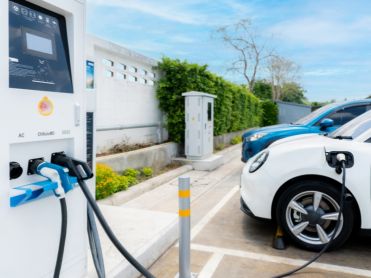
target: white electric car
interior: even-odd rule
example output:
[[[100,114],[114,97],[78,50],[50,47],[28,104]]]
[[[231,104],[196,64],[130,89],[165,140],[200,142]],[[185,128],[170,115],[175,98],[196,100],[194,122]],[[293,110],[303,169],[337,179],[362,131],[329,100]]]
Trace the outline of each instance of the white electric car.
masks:
[[[367,112],[327,136],[319,135],[300,135],[277,141],[267,149],[259,153],[250,159],[245,166],[241,178],[241,210],[250,216],[274,220],[281,226],[285,234],[295,243],[303,248],[315,251],[321,250],[332,237],[339,214],[339,206],[342,175],[338,173],[330,165],[328,160],[330,152],[348,152],[349,157],[353,159],[354,165],[346,170],[346,200],[338,231],[332,244],[332,248],[337,248],[347,241],[353,230],[360,229],[371,230],[371,112]]]

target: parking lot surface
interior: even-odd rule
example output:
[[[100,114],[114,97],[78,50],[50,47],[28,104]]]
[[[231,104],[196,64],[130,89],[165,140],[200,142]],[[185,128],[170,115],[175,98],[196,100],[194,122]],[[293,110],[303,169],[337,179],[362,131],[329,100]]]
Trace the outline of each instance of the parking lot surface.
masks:
[[[239,207],[239,178],[243,163],[239,164],[235,160],[230,163],[236,164],[236,170],[224,179],[222,183],[217,184],[192,203],[192,234],[191,257],[191,271],[197,273],[199,278],[208,277],[228,278],[247,277],[271,277],[301,265],[311,258],[315,253],[302,250],[290,245],[283,252],[271,248],[275,228],[272,223],[253,219],[243,214]],[[338,250],[324,254],[317,262],[301,272],[295,277],[371,277],[371,238],[355,235],[344,247]],[[176,243],[152,266],[151,270],[156,277],[167,278],[174,278],[178,271],[178,248]]]

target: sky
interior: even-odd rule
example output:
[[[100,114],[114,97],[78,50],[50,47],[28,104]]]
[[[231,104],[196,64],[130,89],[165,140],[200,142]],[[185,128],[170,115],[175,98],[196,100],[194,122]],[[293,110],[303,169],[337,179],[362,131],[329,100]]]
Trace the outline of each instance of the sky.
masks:
[[[371,1],[365,0],[350,1],[336,0],[308,1],[300,0],[266,0],[262,1],[252,0],[247,1],[241,0],[180,0],[176,1],[157,0],[88,0],[88,16],[87,32],[114,42],[158,60],[165,56],[200,64],[207,64],[211,71],[237,83],[244,83],[243,76],[227,70],[235,58],[235,52],[215,36],[215,30],[219,27],[235,23],[242,19],[250,19],[258,32],[276,53],[293,61],[300,66],[300,79],[298,80],[307,92],[306,97],[312,101],[338,100],[363,98],[371,95]],[[262,71],[258,78],[264,78],[266,73]]]

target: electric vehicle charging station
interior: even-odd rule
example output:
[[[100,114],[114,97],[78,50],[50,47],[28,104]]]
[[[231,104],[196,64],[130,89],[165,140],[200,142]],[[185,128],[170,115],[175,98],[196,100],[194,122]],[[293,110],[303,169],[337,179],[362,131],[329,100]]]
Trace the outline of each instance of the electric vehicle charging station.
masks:
[[[186,120],[185,153],[188,159],[203,159],[213,155],[213,145],[214,111],[214,100],[217,96],[200,92],[189,92],[181,95],[185,97],[185,108]]]
[[[85,2],[80,0],[35,0],[29,1],[9,0],[0,2],[0,27],[3,37],[0,46],[0,70],[1,74],[0,85],[1,92],[0,99],[3,105],[0,111],[2,134],[0,141],[0,180],[2,185],[0,191],[0,217],[2,221],[0,236],[0,272],[2,277],[51,277],[54,269],[60,234],[60,211],[58,200],[53,194],[56,184],[46,178],[32,173],[30,166],[34,160],[42,159],[49,162],[53,153],[64,152],[70,156],[86,160],[86,123],[87,100],[84,79]],[[68,177],[70,186],[66,197],[69,214],[68,221],[68,229],[61,276],[68,277],[82,277],[86,272],[87,249],[86,238],[86,201],[80,190],[73,190],[76,179]]]

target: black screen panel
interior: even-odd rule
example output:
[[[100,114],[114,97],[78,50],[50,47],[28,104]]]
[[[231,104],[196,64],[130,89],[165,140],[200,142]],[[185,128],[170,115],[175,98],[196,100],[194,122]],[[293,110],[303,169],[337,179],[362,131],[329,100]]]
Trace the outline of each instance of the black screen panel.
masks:
[[[34,90],[67,93],[73,93],[73,87],[69,54],[65,18],[62,16],[22,0],[13,0],[9,2],[9,84],[10,88]]]

